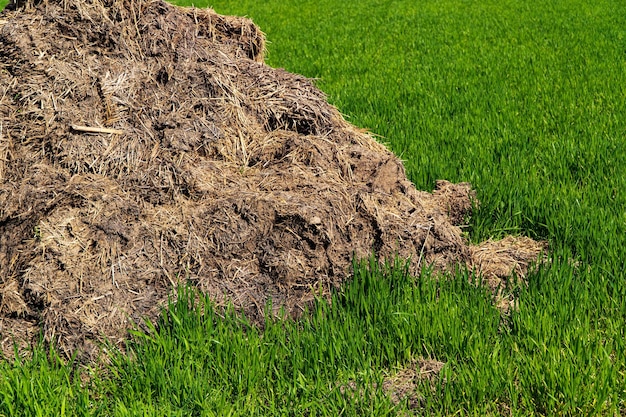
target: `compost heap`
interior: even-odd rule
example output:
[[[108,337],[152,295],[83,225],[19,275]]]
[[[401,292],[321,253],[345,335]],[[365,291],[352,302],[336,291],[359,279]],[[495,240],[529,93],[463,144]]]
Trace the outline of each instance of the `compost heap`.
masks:
[[[443,270],[459,263],[488,270],[494,252],[485,247],[472,249],[463,240],[459,226],[471,207],[469,185],[438,182],[435,193],[420,192],[407,180],[400,160],[365,132],[347,123],[309,79],[263,64],[264,36],[250,20],[148,0],[49,0],[32,5],[14,4],[0,15],[0,330],[3,351],[10,351],[14,342],[30,342],[41,331],[46,341],[56,343],[68,354],[79,348],[89,352],[104,337],[119,344],[130,325],[146,318],[154,320],[176,284],[190,281],[221,305],[231,302],[254,319],[262,317],[268,299],[296,317],[320,292],[326,295],[349,278],[352,261],[375,253],[382,259],[396,256],[411,258],[414,273],[427,264]],[[515,245],[506,248],[512,258],[501,277],[523,267],[540,252],[539,245],[526,245],[528,254]]]

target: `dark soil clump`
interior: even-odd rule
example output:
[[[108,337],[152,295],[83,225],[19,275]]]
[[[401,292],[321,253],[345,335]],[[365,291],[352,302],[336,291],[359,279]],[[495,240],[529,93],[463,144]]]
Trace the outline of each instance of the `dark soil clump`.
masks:
[[[89,354],[102,335],[117,343],[124,339],[131,320],[154,319],[177,283],[192,282],[221,305],[229,301],[253,318],[260,319],[268,299],[297,317],[320,291],[327,295],[348,279],[353,258],[367,257],[374,251],[380,258],[398,256],[412,259],[414,273],[426,264],[442,269],[458,264],[471,265],[471,252],[458,226],[468,214],[472,194],[469,185],[440,182],[434,194],[418,191],[406,178],[401,161],[366,133],[347,123],[309,79],[263,64],[264,36],[249,19],[221,16],[210,10],[176,7],[158,0],[49,0],[0,14],[0,330],[4,352],[11,351],[13,337],[26,343],[41,329],[47,341],[55,342],[68,353],[80,348]]]

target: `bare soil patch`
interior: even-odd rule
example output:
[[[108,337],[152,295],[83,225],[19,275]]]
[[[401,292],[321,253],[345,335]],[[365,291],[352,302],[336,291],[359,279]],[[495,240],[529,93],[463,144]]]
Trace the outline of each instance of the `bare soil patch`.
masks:
[[[367,133],[347,123],[309,79],[263,64],[264,35],[249,19],[219,15],[211,10],[176,7],[157,0],[50,0],[6,9],[0,16],[0,335],[4,352],[10,352],[14,339],[26,345],[39,333],[69,353],[80,347],[88,355],[101,336],[120,343],[132,320],[155,319],[175,284],[190,281],[220,304],[231,302],[253,318],[260,318],[268,299],[297,317],[320,290],[325,295],[348,280],[352,259],[370,256],[412,258],[414,273],[427,264],[442,270],[458,263],[485,268],[490,259],[475,260],[458,227],[470,211],[472,194],[469,184],[438,183],[435,193],[420,192],[406,179],[402,162]],[[524,269],[530,257],[517,264]]]

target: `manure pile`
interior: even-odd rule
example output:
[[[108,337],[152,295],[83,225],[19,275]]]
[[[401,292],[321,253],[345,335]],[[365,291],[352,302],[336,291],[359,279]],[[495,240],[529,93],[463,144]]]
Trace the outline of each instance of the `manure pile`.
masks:
[[[222,305],[230,301],[253,318],[261,318],[268,299],[297,317],[319,291],[327,295],[349,278],[352,259],[370,256],[411,258],[414,273],[426,264],[441,269],[462,263],[488,270],[494,259],[488,247],[472,248],[463,240],[459,226],[471,207],[470,185],[440,181],[434,194],[419,191],[407,180],[400,160],[365,132],[347,123],[309,79],[263,64],[264,36],[249,19],[221,16],[210,10],[176,7],[157,0],[49,0],[0,13],[0,336],[4,352],[11,351],[13,339],[25,346],[42,330],[45,340],[57,343],[67,354],[78,348],[89,354],[102,336],[121,343],[132,320],[155,319],[176,283],[191,282]],[[541,244],[527,244],[525,253],[513,244],[495,250],[509,253],[510,264],[498,270],[522,272],[541,249]]]

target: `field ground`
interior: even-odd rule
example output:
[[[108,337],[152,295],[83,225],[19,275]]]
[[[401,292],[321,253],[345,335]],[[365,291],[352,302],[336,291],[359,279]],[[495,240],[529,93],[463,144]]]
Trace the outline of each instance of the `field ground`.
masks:
[[[222,320],[204,300],[193,310],[184,301],[172,306],[157,330],[147,333],[136,332],[128,356],[111,354],[112,365],[103,371],[88,370],[58,361],[54,353],[36,351],[32,360],[0,363],[0,415],[402,415],[412,408],[417,414],[506,415],[625,415],[626,409],[626,179],[622,167],[626,166],[626,9],[619,0],[577,1],[452,0],[344,1],[339,8],[334,0],[211,1],[218,13],[248,15],[268,34],[270,64],[319,79],[318,84],[353,124],[370,129],[406,161],[407,174],[419,189],[432,189],[435,179],[472,182],[481,203],[466,232],[473,242],[516,233],[550,241],[551,261],[529,276],[528,286],[512,286],[520,305],[509,315],[501,315],[486,292],[470,284],[464,271],[448,279],[412,278],[403,273],[402,263],[382,270],[366,265],[356,266],[354,280],[330,307],[320,305],[309,320],[298,323],[268,323],[263,335],[233,314]],[[436,379],[414,378],[416,394],[396,404],[385,392],[385,382],[422,358],[444,363]]]

